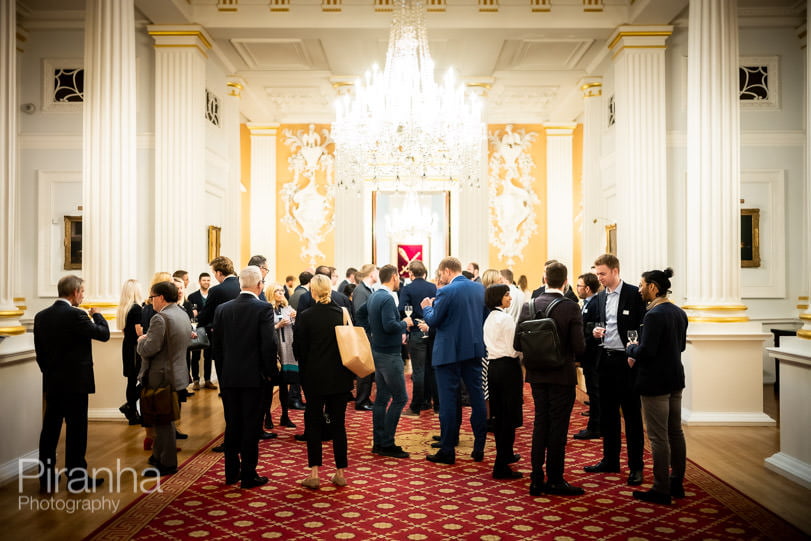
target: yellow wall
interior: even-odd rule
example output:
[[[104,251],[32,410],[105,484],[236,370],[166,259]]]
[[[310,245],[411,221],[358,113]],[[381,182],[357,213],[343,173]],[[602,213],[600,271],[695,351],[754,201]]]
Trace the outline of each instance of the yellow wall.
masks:
[[[576,285],[576,277],[585,272],[583,269],[582,256],[583,232],[584,226],[582,213],[583,191],[582,156],[583,134],[583,124],[578,124],[573,135],[573,165],[572,169],[573,175],[573,207],[572,214],[574,217],[573,230],[573,259],[569,273],[569,281],[572,286]]]
[[[324,253],[324,257],[313,265],[305,258],[301,256],[302,249],[305,243],[296,232],[289,230],[282,220],[285,214],[285,203],[282,192],[284,185],[294,180],[294,174],[289,168],[289,159],[294,153],[285,142],[287,138],[285,134],[286,129],[296,135],[299,131],[308,132],[309,124],[281,124],[278,131],[277,142],[276,180],[277,184],[277,219],[276,256],[273,262],[276,266],[276,278],[282,282],[287,275],[293,275],[297,278],[299,273],[306,269],[310,269],[320,264],[334,265],[334,232],[330,231],[318,246],[320,250]],[[327,184],[327,179],[324,171],[318,171],[316,175],[316,184],[320,192],[324,194]],[[315,132],[320,134],[323,129],[331,129],[329,124],[316,124]],[[327,149],[330,153],[334,153],[334,144],[330,144]],[[300,178],[299,187],[303,186],[307,180]],[[339,269],[339,273],[343,275],[343,270]]]
[[[250,256],[251,224],[251,142],[250,131],[245,123],[240,125],[240,139],[241,183],[247,190],[241,193],[240,201],[241,207],[240,242],[239,253],[234,261],[235,266],[239,267],[241,262],[247,262]]]
[[[532,186],[540,201],[533,210],[536,216],[537,229],[530,239],[524,251],[524,257],[512,265],[516,282],[521,274],[526,274],[531,290],[537,287],[540,283],[543,265],[546,260],[547,248],[546,229],[545,225],[547,220],[546,203],[546,140],[544,127],[540,125],[527,125],[513,124],[513,133],[523,129],[526,133],[534,132],[537,134],[530,147],[529,152],[534,163],[534,168],[531,174],[535,179]],[[482,271],[486,268],[502,269],[507,267],[506,261],[500,258],[498,248],[491,238],[490,244],[488,265],[480,265]],[[490,124],[487,133],[504,132],[506,124]],[[488,152],[488,158],[493,151],[491,147]]]

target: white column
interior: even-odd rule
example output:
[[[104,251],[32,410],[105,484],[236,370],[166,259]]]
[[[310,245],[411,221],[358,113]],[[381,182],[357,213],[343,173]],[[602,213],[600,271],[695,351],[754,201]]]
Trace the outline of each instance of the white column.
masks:
[[[0,80],[0,175],[2,175],[2,189],[0,193],[0,270],[0,337],[23,334],[25,329],[18,320],[25,313],[15,305],[13,296],[15,263],[11,255],[15,253],[16,236],[17,146],[17,118],[18,114],[16,46],[16,2],[12,0],[0,0]]]
[[[479,179],[474,185],[469,186],[462,181],[456,190],[451,189],[451,199],[456,197],[457,201],[451,201],[451,250],[450,255],[459,258],[464,266],[469,262],[477,262],[482,271],[490,267],[489,256],[490,241],[489,234],[488,168],[487,159],[488,155],[487,144],[483,137],[481,152],[481,163]],[[458,215],[458,220],[454,218],[454,214]],[[429,268],[429,274],[433,271]]]
[[[118,303],[123,282],[134,275],[136,267],[136,219],[145,209],[137,208],[135,179],[136,159],[136,135],[135,28],[133,0],[87,0],[86,5],[85,36],[85,81],[83,165],[83,275],[85,279],[87,304],[105,308],[111,315]]]
[[[240,96],[244,86],[244,82],[241,78],[234,76],[229,76],[226,83],[227,90],[224,102],[223,126],[226,134],[226,154],[228,162],[228,168],[227,185],[225,199],[225,213],[221,241],[221,253],[233,259],[238,258],[240,253],[241,203],[241,146],[240,123]]]
[[[686,380],[683,418],[687,424],[775,424],[773,420],[763,413],[762,343],[770,336],[763,333],[760,324],[748,321],[741,300],[740,277],[740,196],[737,3],[712,0],[690,0],[689,12],[688,55],[687,167],[686,272],[682,272],[689,322],[687,347],[684,357]]]
[[[251,187],[250,191],[251,203],[250,209],[251,237],[250,241],[251,255],[262,255],[268,258],[270,270],[267,280],[275,280],[278,257],[285,255],[276,253],[277,212],[276,167],[277,138],[279,125],[274,123],[247,123],[251,136]],[[235,263],[236,268],[243,266],[246,262]]]
[[[556,259],[571,269],[573,262],[573,174],[573,154],[572,147],[575,124],[565,124],[557,123],[544,126],[547,139],[547,192],[546,196],[547,218],[546,230],[547,234],[547,259]]]
[[[603,215],[602,209],[601,170],[600,166],[602,129],[604,114],[602,95],[602,79],[598,77],[587,77],[579,82],[584,99],[583,122],[582,185],[582,208],[583,242],[581,252],[582,269],[573,269],[571,275],[575,276],[586,271],[597,256],[604,252],[605,244],[604,224],[597,220]]]
[[[811,152],[811,54],[808,49],[808,40],[806,40],[806,91],[805,95],[806,101],[805,111],[806,117],[806,171],[804,221],[804,233],[803,237],[805,244],[803,251],[805,255],[804,274],[804,281],[799,305],[805,305],[799,316],[803,323],[803,327],[798,332],[798,336],[807,340],[811,340],[811,289]],[[811,28],[811,0],[807,4],[806,16],[807,14],[806,29]]]
[[[624,279],[635,282],[643,271],[668,267],[667,236],[667,219],[666,94],[665,43],[672,31],[672,26],[623,26],[616,30],[609,42],[614,61],[614,78],[616,114],[616,154],[617,206],[620,210],[617,221],[617,254],[621,262]]]
[[[201,187],[204,183],[205,141],[205,68],[206,51],[211,48],[211,40],[203,28],[197,25],[169,26],[149,25],[148,31],[155,41],[155,179],[154,203],[155,257],[154,267],[156,271],[172,272],[177,269],[193,269],[205,266],[207,255],[205,220],[200,211],[204,204]]]

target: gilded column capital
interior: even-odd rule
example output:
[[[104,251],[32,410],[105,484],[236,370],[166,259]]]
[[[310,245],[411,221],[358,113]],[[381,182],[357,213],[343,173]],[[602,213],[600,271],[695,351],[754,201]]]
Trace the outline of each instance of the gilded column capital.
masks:
[[[154,39],[154,46],[156,49],[167,48],[192,48],[196,49],[205,57],[207,57],[207,51],[212,48],[213,40],[204,27],[197,25],[147,25],[148,34]]]
[[[241,77],[235,76],[229,76],[226,81],[227,95],[235,97],[240,98],[245,86],[245,81]]]
[[[602,95],[602,77],[586,77],[579,80],[578,85],[585,98],[598,97]]]
[[[262,136],[277,136],[280,125],[279,123],[267,122],[250,122],[245,124],[250,132],[251,137]]]
[[[651,25],[649,26],[621,26],[616,29],[609,39],[607,47],[614,52],[613,55],[615,59],[622,51],[629,49],[665,49],[667,40],[672,33],[674,27],[670,25]]]

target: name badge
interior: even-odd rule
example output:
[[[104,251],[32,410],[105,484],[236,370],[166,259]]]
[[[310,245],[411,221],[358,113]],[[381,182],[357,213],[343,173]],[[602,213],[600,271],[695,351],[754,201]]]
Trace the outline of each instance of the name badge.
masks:
[[[630,315],[630,311],[628,310],[623,310],[623,315]]]

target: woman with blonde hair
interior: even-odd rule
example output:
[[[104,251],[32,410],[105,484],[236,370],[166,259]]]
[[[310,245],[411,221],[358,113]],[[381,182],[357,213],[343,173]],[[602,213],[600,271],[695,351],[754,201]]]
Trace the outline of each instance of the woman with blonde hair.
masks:
[[[481,282],[485,289],[494,284],[498,284],[502,282],[502,277],[500,271],[493,269],[487,269],[482,273],[481,278]]]
[[[353,374],[342,364],[334,328],[342,325],[348,314],[331,299],[331,283],[328,277],[316,274],[310,283],[310,290],[315,304],[299,314],[294,331],[293,348],[299,364],[302,383],[307,395],[305,411],[305,432],[307,439],[308,464],[312,473],[300,483],[311,490],[320,488],[319,470],[322,465],[322,433],[325,408],[333,441],[333,449],[336,471],[330,482],[338,486],[345,486],[347,482],[344,476],[344,470],[347,466],[347,438],[345,424],[346,405],[353,385]]]
[[[141,324],[143,295],[140,284],[136,279],[129,279],[123,285],[119,304],[116,315],[117,327],[123,332],[122,351],[123,375],[127,379],[126,394],[126,401],[119,409],[126,417],[131,425],[141,424],[141,419],[137,409],[137,402],[139,398],[139,393],[137,377],[140,370],[141,358],[136,352],[136,345],[138,337],[142,332]]]
[[[267,288],[266,295],[274,311],[274,326],[276,333],[278,355],[281,368],[278,375],[271,380],[264,406],[265,416],[264,427],[271,431],[274,427],[271,414],[272,396],[272,386],[279,386],[279,397],[282,413],[279,424],[284,427],[293,428],[297,426],[288,418],[288,384],[299,384],[299,368],[293,350],[293,326],[295,322],[296,312],[289,304],[285,296],[284,285],[275,283]]]

